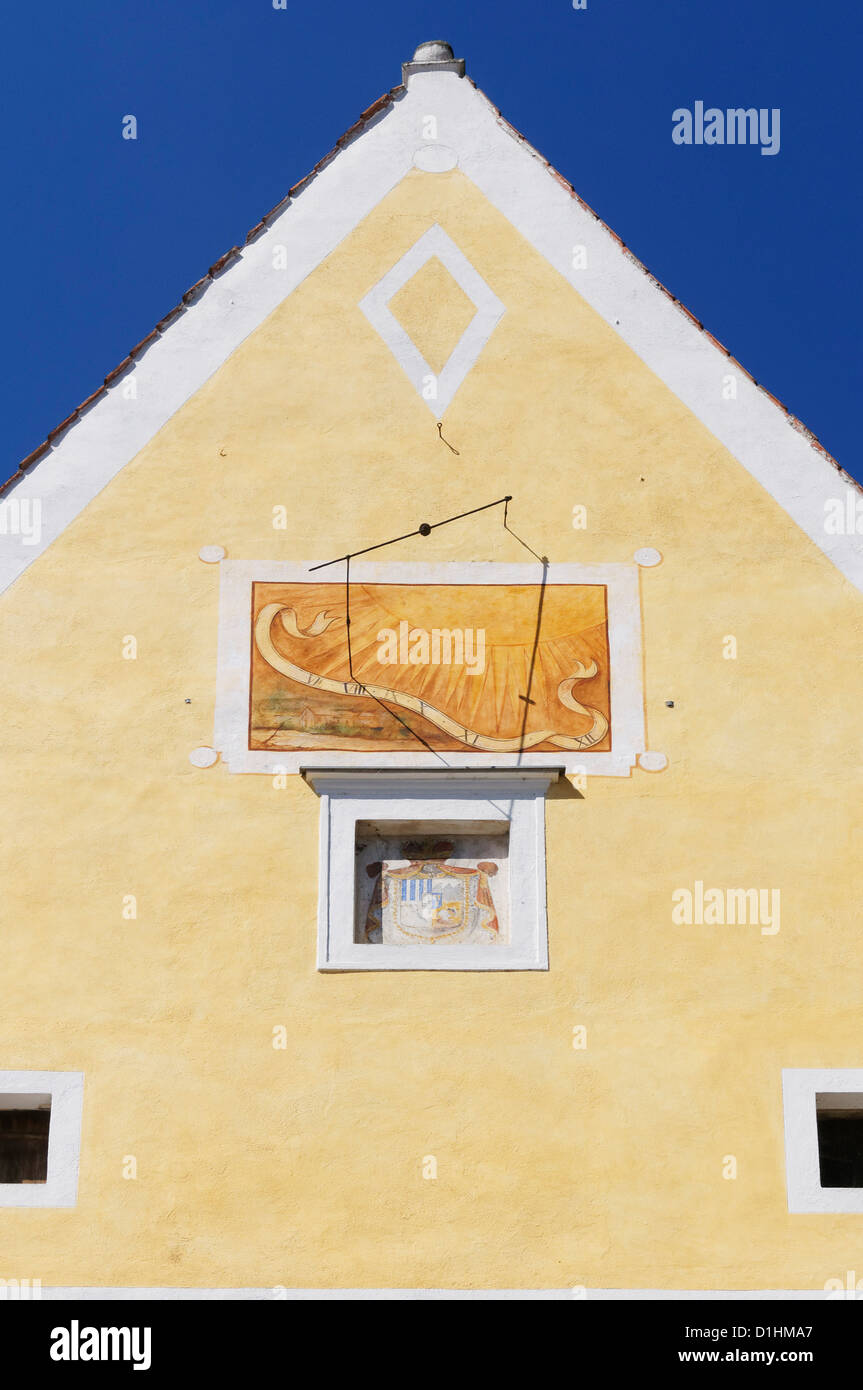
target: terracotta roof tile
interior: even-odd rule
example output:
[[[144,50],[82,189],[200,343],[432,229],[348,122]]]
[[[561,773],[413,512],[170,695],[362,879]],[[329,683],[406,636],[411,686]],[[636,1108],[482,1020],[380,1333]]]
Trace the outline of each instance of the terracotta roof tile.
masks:
[[[170,310],[156,325],[156,329],[160,334],[178,317],[185,312],[184,306],[180,304]]]
[[[188,305],[198,299],[210,282],[209,275],[205,275],[188,289],[182,296],[182,301],[184,305]]]
[[[719,340],[706,329],[703,328],[702,330],[707,338],[712,342],[715,347],[730,357],[730,352]]]
[[[244,245],[249,245],[253,242],[262,234],[267,230],[267,226],[266,221],[262,220],[246,234]]]
[[[19,472],[23,472],[44,455],[49,452],[51,447],[47,440],[43,442],[20,462],[18,468]]]
[[[269,225],[270,221],[280,214],[286,207],[290,200],[290,196],[286,195],[264,215],[259,225]]]
[[[79,416],[92,404],[105,393],[105,387],[102,385],[82,402],[78,409]]]
[[[689,309],[676,298],[672,297],[677,308],[684,314],[703,332],[703,325]]]
[[[158,328],[154,328],[150,333],[130,350],[129,357],[133,359],[140,355],[153,340],[157,339],[160,335]]]
[[[127,355],[104,379],[104,384],[107,386],[118,377],[128,370],[133,361],[131,355]]]
[[[46,443],[50,443],[74,423],[80,412],[80,407],[78,407],[63,421],[50,432],[46,438]]]
[[[209,269],[208,274],[208,278],[216,278],[230,264],[241,254],[240,249],[234,246],[214,263]]]

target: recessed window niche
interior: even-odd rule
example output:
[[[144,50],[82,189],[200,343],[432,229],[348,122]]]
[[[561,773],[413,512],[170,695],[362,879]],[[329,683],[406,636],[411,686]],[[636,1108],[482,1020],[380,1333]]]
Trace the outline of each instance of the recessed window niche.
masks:
[[[545,881],[545,793],[563,769],[556,764],[531,769],[345,770],[306,768],[303,775],[321,799],[318,933],[319,970],[540,970],[548,968]]]
[[[797,1213],[863,1213],[863,1068],[821,1069],[800,1068],[783,1070],[787,1186],[789,1211]]]
[[[0,1071],[0,1207],[72,1207],[76,1204],[81,1134],[84,1078],[81,1072]]]
[[[46,1182],[47,1176],[51,1097],[49,1093],[2,1093],[0,1097],[0,1184],[11,1183],[29,1184]]]
[[[822,1188],[854,1188],[863,1190],[863,1093],[844,1093],[816,1092],[816,1120],[818,1139],[820,1181]]]
[[[356,826],[354,942],[371,946],[481,946],[493,950],[510,943],[508,824],[489,822],[386,822],[358,821]]]

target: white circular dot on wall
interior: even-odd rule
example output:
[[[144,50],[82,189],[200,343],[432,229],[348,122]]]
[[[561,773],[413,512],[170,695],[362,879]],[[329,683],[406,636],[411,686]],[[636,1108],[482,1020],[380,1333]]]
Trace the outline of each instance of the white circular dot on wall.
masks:
[[[634,559],[637,564],[643,567],[652,567],[660,564],[663,558],[660,552],[654,548],[647,547],[639,549],[635,552]]]
[[[649,772],[658,772],[664,770],[667,766],[668,760],[666,755],[659,752],[645,751],[639,755],[638,761],[641,768]]]
[[[217,563],[224,559],[226,555],[226,551],[222,546],[203,546],[199,551],[199,559],[207,563]]]
[[[216,750],[210,747],[203,746],[195,749],[189,754],[189,760],[192,765],[199,768],[206,768],[213,765],[217,760],[219,755]]]
[[[456,167],[458,160],[457,152],[450,147],[442,144],[427,144],[419,148],[412,157],[415,167],[425,172],[446,172]]]

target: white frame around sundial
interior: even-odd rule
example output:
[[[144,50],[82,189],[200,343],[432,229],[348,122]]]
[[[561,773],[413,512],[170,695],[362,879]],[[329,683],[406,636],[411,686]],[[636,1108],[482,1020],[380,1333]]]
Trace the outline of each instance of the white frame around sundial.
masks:
[[[411,751],[281,750],[253,750],[249,748],[250,651],[253,583],[343,582],[344,572],[320,570],[310,576],[310,563],[224,560],[220,563],[221,581],[217,697],[214,745],[231,772],[277,774],[334,766],[360,769],[523,768],[565,767],[567,774],[627,776],[645,749],[639,564],[548,564],[545,585],[602,585],[606,588],[611,692],[611,750],[496,754],[443,750],[428,752],[418,741]],[[542,570],[538,564],[511,564],[494,562],[384,563],[353,561],[350,568],[350,583],[370,583],[449,585],[527,585],[540,591]]]

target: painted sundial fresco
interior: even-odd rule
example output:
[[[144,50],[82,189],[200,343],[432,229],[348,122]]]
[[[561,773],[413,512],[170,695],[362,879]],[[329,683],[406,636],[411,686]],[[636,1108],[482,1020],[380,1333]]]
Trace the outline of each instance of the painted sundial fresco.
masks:
[[[413,584],[352,582],[350,588],[350,662],[348,650],[346,585],[342,582],[255,582],[252,586],[252,644],[249,710],[249,749],[273,752],[292,750],[399,751],[416,748],[418,736],[433,750],[488,753],[611,750],[611,723],[607,591],[603,584]]]

